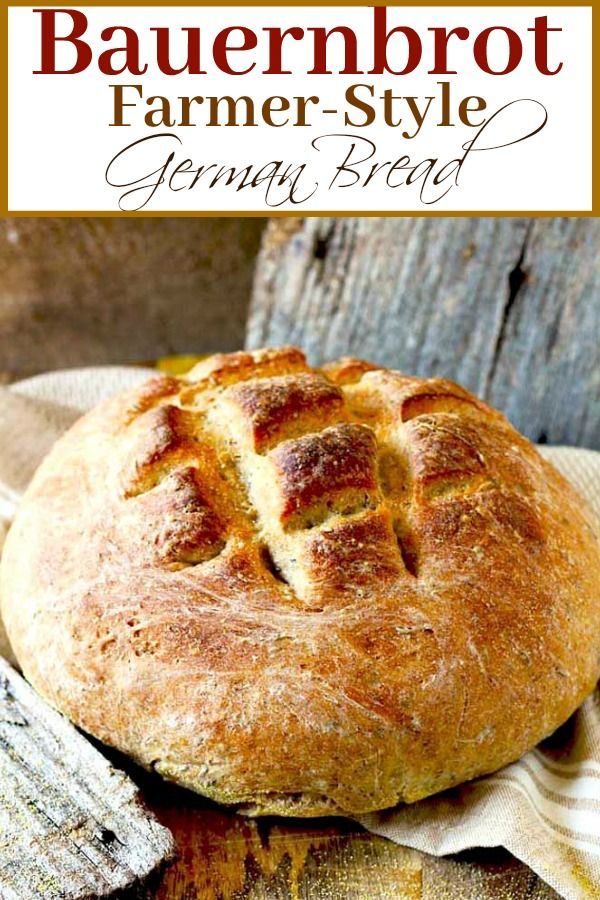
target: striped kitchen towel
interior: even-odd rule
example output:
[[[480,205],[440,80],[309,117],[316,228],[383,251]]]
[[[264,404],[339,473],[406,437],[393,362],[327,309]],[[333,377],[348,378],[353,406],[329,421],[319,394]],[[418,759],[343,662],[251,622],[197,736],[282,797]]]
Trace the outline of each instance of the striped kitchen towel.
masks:
[[[598,690],[555,735],[515,763],[489,776],[409,806],[362,817],[359,821],[371,831],[402,844],[438,856],[475,847],[504,846],[568,900],[600,899],[600,694]],[[114,367],[53,373],[0,389],[0,544],[24,488],[50,445],[80,414],[119,389],[132,386],[152,374],[150,370]],[[600,517],[600,453],[580,449],[542,447],[540,451],[568,477]]]

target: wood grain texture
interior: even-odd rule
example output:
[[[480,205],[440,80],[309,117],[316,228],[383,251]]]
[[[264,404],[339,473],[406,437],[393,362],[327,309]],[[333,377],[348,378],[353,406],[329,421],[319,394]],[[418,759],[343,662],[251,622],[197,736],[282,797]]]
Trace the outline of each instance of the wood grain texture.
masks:
[[[4,900],[43,900],[105,897],[148,877],[173,854],[172,836],[141,806],[136,786],[123,773],[112,767],[68,721],[47,706],[7,663],[0,659],[0,897]]]
[[[558,895],[509,854],[499,850],[474,851],[451,858],[435,858],[400,846],[366,832],[350,820],[336,819],[309,820],[245,819],[185,791],[167,786],[142,775],[146,800],[159,818],[172,830],[179,850],[179,858],[164,874],[158,891],[147,894],[147,900],[558,900]]]
[[[164,819],[173,830],[182,858],[189,860],[187,865],[176,864],[166,872],[155,900],[190,900],[195,897],[207,900],[308,900],[333,900],[337,898],[372,898],[376,900],[422,900],[422,865],[418,854],[361,832],[349,823],[337,820],[289,823],[279,820],[249,821],[217,808],[209,808],[200,801],[195,808],[190,803],[185,811],[171,807]]]
[[[225,218],[154,218],[148,219],[22,218],[0,220],[0,379],[15,379],[42,371],[73,366],[133,362],[176,353],[193,353],[237,349],[242,345],[254,262],[264,220]]]
[[[533,440],[600,447],[600,220],[576,218],[347,218],[273,220],[265,233],[257,268],[247,330],[247,347],[292,342],[305,347],[313,364],[348,352],[416,375],[440,375],[460,382],[505,411],[517,427]]]

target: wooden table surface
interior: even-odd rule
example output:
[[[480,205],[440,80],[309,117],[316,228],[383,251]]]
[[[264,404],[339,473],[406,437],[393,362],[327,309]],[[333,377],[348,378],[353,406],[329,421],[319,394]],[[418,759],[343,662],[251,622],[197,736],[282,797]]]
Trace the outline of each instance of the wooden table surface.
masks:
[[[167,870],[158,883],[148,888],[143,900],[316,900],[527,900],[556,900],[558,895],[532,874],[531,870],[501,850],[473,851],[456,857],[439,859],[396,845],[385,839],[369,834],[348,820],[328,819],[319,820],[245,819],[177,789],[155,786],[144,791],[146,800],[162,822],[172,829],[180,856]]]
[[[258,262],[247,328],[247,346],[296,342],[308,351],[312,363],[349,352],[417,374],[440,374],[462,382],[506,411],[516,425],[535,441],[600,446],[600,226],[597,219],[307,219],[276,219],[267,228]],[[154,882],[134,895],[157,900],[301,900],[527,900],[549,900],[558,896],[520,863],[501,850],[473,851],[456,858],[437,859],[365,833],[359,826],[345,820],[248,820],[140,772],[133,772],[147,804],[175,834],[179,858]]]

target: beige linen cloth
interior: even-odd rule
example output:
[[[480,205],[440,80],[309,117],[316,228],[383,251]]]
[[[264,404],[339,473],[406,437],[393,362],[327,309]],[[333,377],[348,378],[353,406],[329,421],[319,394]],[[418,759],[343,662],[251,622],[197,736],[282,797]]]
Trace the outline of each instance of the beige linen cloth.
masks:
[[[600,898],[600,691],[596,691],[566,725],[547,741],[518,761],[493,775],[413,805],[362,817],[359,821],[371,831],[402,844],[439,856],[474,847],[504,846],[567,899]],[[103,368],[59,372],[33,378],[0,390],[0,544],[28,480],[52,443],[82,412],[118,390],[136,384],[148,376],[149,370],[129,368]],[[569,478],[600,516],[600,453],[572,448],[542,448],[542,452]]]

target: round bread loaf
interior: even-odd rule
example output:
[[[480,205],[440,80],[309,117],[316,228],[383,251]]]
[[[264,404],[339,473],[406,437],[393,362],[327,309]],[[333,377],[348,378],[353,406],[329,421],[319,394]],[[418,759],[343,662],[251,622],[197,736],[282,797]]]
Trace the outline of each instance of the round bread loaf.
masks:
[[[1,573],[2,610],[13,647],[26,675],[39,692],[81,728],[176,782],[250,814],[315,815],[371,811],[418,799],[495,769],[515,759],[560,725],[592,690],[600,671],[600,555],[598,539],[580,496],[501,415],[452,382],[413,378],[349,358],[313,370],[298,349],[285,348],[212,356],[184,378],[161,377],[101,405],[83,418],[58,442],[36,474],[6,544]]]

